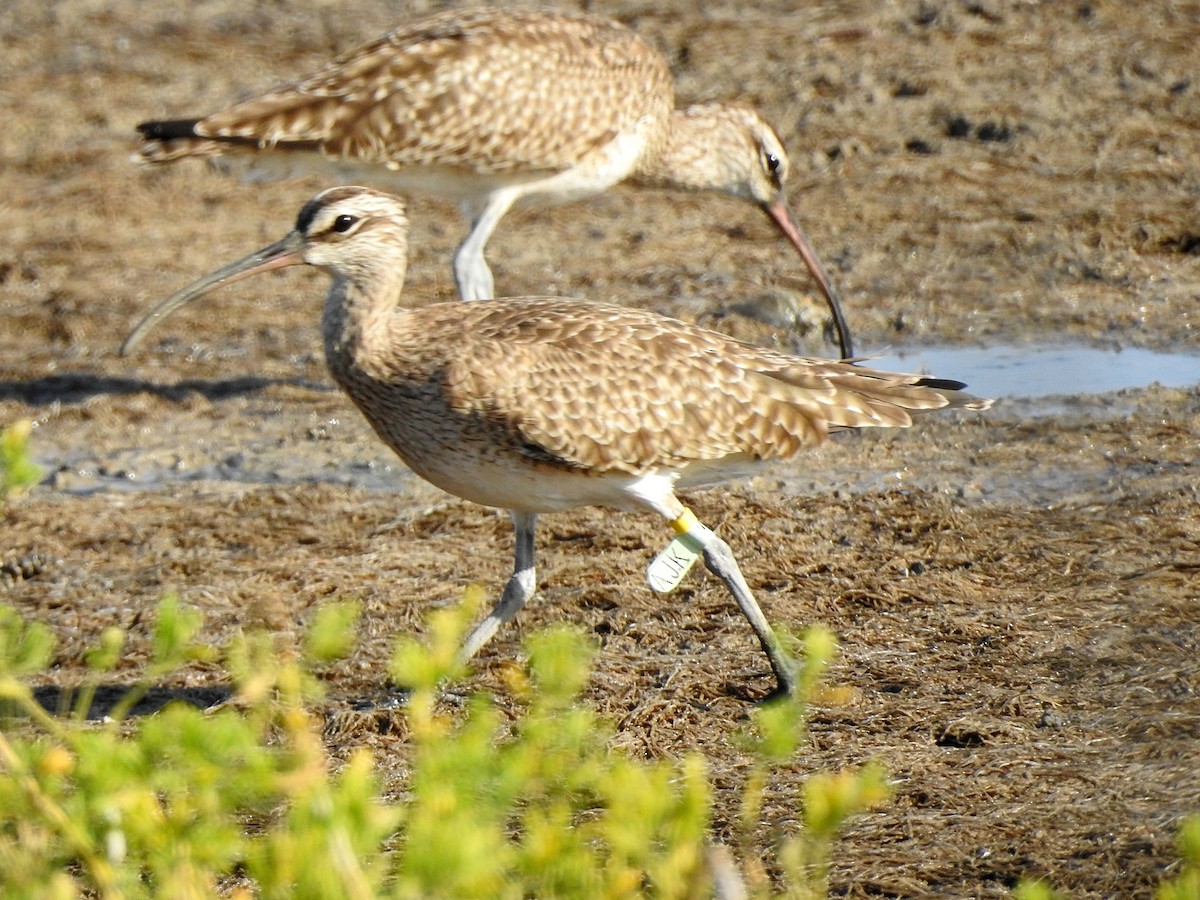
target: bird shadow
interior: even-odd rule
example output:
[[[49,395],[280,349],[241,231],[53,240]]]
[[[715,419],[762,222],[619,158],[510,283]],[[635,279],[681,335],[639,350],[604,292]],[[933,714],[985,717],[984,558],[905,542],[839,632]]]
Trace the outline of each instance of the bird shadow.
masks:
[[[177,403],[197,394],[211,401],[219,401],[260,392],[272,387],[285,385],[324,392],[334,390],[329,384],[305,379],[283,379],[249,375],[226,379],[192,379],[163,383],[140,379],[76,372],[58,374],[21,381],[0,381],[0,401],[15,401],[31,406],[45,406],[57,403],[81,403],[98,396],[128,395],[148,393]]]
[[[202,687],[181,687],[151,686],[124,714],[130,717],[152,715],[172,703],[179,702],[201,709],[207,709],[230,699],[234,693],[232,687],[223,685]],[[102,683],[96,687],[85,716],[89,720],[102,720],[108,717],[131,691],[142,691],[142,686],[132,683]],[[50,714],[56,716],[69,715],[78,702],[81,689],[54,685],[46,685],[32,689],[33,699]]]
[[[113,682],[96,685],[84,717],[87,721],[102,721],[110,717],[132,691],[141,695],[122,715],[126,718],[137,718],[156,714],[172,703],[181,703],[202,710],[212,710],[231,700],[236,695],[233,685],[213,685],[198,687],[181,687],[158,685],[149,687],[131,682]],[[365,715],[388,715],[406,707],[410,693],[406,688],[382,684],[368,695],[330,696],[326,712],[327,716],[356,718]],[[62,717],[74,714],[84,688],[55,685],[45,685],[32,689],[33,700],[51,716]],[[461,705],[466,701],[463,696],[448,691],[445,698],[453,704]]]

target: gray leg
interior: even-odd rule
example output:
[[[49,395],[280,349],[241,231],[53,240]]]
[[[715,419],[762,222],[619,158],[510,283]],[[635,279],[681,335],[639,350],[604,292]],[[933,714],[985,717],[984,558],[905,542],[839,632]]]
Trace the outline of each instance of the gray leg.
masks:
[[[491,196],[480,214],[473,218],[471,230],[467,237],[454,253],[453,268],[460,299],[468,301],[493,299],[495,295],[493,276],[484,257],[484,249],[500,220],[516,200],[516,195],[509,192],[500,192]]]
[[[500,626],[510,621],[534,593],[536,584],[534,561],[536,514],[514,512],[512,514],[515,536],[514,559],[514,571],[507,583],[500,599],[488,615],[473,629],[464,642],[459,654],[462,661],[468,661],[492,638]]]
[[[783,694],[794,694],[797,687],[796,663],[789,657],[768,623],[750,590],[728,544],[713,532],[701,525],[701,529],[688,532],[701,540],[705,563],[708,569],[723,581],[754,630],[777,678],[778,687],[772,696]]]

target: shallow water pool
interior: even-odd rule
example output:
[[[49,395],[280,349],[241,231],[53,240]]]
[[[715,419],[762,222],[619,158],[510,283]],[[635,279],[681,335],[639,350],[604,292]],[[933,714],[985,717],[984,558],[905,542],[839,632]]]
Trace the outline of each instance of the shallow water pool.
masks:
[[[1064,395],[1094,395],[1122,389],[1144,387],[1157,383],[1165,387],[1180,388],[1200,384],[1200,348],[1194,353],[1168,353],[1137,349],[1100,349],[1082,346],[1055,347],[1002,345],[993,347],[893,348],[873,358],[868,365],[885,370],[908,371],[964,381],[972,393],[991,398],[1031,398]]]

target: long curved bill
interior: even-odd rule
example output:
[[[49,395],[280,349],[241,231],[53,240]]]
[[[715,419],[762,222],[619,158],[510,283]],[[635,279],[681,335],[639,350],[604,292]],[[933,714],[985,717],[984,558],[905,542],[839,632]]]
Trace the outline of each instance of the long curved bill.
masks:
[[[842,312],[839,298],[828,276],[806,236],[800,227],[782,195],[774,201],[763,205],[763,209],[798,251],[825,297],[833,318],[842,358],[847,360],[853,356],[853,347],[850,331]]]
[[[303,264],[303,243],[300,233],[293,231],[282,239],[243,258],[219,269],[166,298],[147,315],[128,335],[121,346],[120,351],[121,356],[128,355],[156,325],[181,307],[219,287],[270,270],[294,265]]]

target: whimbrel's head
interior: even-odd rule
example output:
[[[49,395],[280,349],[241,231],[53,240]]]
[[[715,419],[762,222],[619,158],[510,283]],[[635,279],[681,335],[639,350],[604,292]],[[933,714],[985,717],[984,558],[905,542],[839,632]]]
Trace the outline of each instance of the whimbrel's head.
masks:
[[[324,270],[333,276],[355,280],[368,276],[381,265],[393,271],[406,267],[408,224],[404,203],[397,197],[360,186],[342,186],[328,189],[318,194],[305,204],[298,215],[295,229],[283,242],[299,237],[301,262]]]
[[[398,198],[363,187],[348,186],[328,189],[307,202],[298,215],[295,228],[280,240],[217,270],[170,296],[151,311],[127,337],[120,348],[121,355],[129,354],[152,328],[182,306],[220,287],[269,270],[305,264],[320,268],[334,277],[354,281],[365,281],[383,269],[390,279],[402,282],[407,260],[407,221],[404,205]]]
[[[650,179],[683,187],[721,192],[753,203],[761,208],[799,253],[827,301],[844,359],[853,355],[850,332],[831,281],[788,204],[784,188],[792,166],[778,134],[755,110],[718,103],[693,106],[675,113],[672,122],[672,134],[661,157],[647,175]]]
[[[790,172],[791,165],[784,147],[775,130],[753,109],[727,104],[701,104],[677,112],[677,121],[686,122],[693,133],[692,152],[695,158],[684,177],[695,181],[695,186],[722,192],[763,205],[775,202]]]

